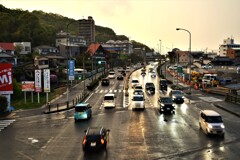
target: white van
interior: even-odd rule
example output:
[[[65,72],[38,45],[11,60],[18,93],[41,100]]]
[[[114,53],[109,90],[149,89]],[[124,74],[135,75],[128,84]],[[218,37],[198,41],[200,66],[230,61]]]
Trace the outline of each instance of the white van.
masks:
[[[221,115],[215,111],[211,110],[201,110],[199,116],[199,125],[200,129],[202,129],[207,135],[210,134],[217,134],[223,136],[224,136],[225,130],[225,128]]]
[[[115,107],[116,107],[115,100],[116,97],[115,94],[111,93],[107,93],[109,94],[105,94],[103,104],[104,108],[112,107],[110,108]]]

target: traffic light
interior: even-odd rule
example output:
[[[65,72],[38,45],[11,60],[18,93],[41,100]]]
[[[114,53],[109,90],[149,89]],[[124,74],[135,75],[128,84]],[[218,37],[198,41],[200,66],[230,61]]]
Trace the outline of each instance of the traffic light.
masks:
[[[181,65],[180,67],[179,65],[177,69],[178,73],[182,73],[183,71]]]
[[[80,74],[78,77],[78,80],[81,80],[82,78],[82,76]]]
[[[98,64],[101,64],[101,61],[98,61]]]

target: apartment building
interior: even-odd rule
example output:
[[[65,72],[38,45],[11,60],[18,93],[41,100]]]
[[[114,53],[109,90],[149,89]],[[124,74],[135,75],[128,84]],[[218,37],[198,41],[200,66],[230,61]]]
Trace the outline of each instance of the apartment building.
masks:
[[[234,43],[234,39],[232,38],[226,38],[228,39],[224,39],[223,44],[222,43],[219,47],[219,56],[227,56],[227,50],[230,48],[240,48],[240,44],[236,44]]]
[[[93,42],[95,42],[95,23],[92,17],[90,16],[88,16],[88,19],[80,19],[79,22],[79,36],[84,37],[85,41],[86,39],[86,44],[88,45]]]

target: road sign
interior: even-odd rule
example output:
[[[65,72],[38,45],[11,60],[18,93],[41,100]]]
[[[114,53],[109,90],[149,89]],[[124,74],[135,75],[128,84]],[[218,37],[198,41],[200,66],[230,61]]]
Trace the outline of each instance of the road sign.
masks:
[[[74,60],[69,60],[68,63],[69,68],[68,73],[68,79],[70,80],[74,80],[75,78],[74,74],[75,62]]]

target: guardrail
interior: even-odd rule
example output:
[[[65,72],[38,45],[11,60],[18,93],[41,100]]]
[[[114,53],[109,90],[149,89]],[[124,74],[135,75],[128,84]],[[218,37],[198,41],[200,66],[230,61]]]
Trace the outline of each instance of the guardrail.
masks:
[[[237,104],[240,104],[240,95],[236,95],[232,94],[228,93],[230,94],[226,94],[225,101],[230,102]]]

